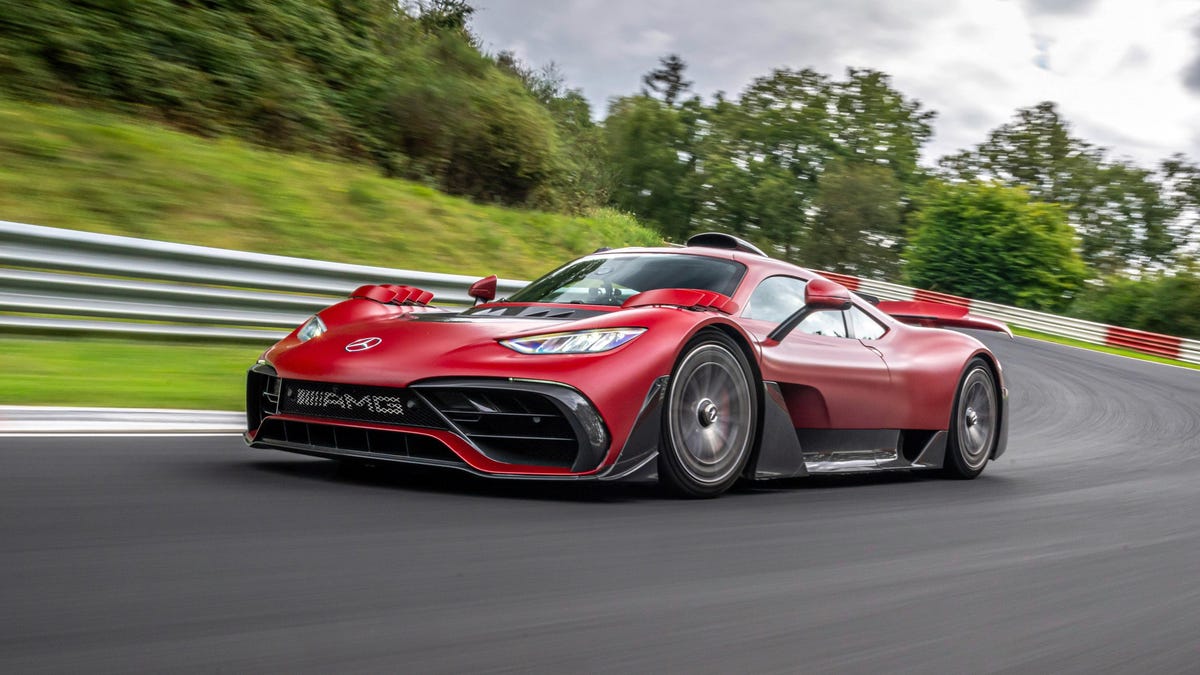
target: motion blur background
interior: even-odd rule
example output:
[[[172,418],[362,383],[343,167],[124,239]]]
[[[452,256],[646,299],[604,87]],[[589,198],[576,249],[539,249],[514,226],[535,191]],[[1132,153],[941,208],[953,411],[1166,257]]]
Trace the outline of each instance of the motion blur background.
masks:
[[[804,266],[1184,337],[1200,338],[1200,174],[1187,114],[1200,95],[1200,14],[1185,2],[1125,3],[1089,0],[914,4],[901,13],[887,3],[796,3],[774,13],[763,3],[634,6],[630,3],[338,0],[23,2],[0,2],[0,220],[387,267],[528,279],[595,247],[676,241],[704,229],[732,232]],[[94,403],[99,400],[236,408],[238,369],[258,351],[245,345],[120,343],[102,339],[56,343],[1,336],[0,364],[23,383],[0,395],[0,403]],[[166,357],[174,374],[209,381],[184,401],[171,392],[143,393],[163,373],[150,371],[145,382],[100,393],[71,379],[81,363],[145,362],[147,353]],[[1055,100],[1030,99],[1004,111],[1000,102],[1060,92],[1086,122],[1078,129]],[[1123,52],[1088,69],[1096,40]],[[1117,84],[1156,82],[1133,92],[1145,116]],[[914,90],[950,109],[944,114],[913,94]],[[114,367],[113,381],[141,377]],[[228,364],[190,372],[188,363]]]

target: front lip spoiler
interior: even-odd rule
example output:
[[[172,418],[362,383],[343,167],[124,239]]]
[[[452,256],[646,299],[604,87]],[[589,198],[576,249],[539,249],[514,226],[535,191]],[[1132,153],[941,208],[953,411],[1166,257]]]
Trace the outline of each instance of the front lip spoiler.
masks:
[[[619,475],[614,476],[598,473],[583,475],[541,474],[512,474],[487,472],[472,467],[464,462],[458,462],[398,456],[360,451],[326,448],[283,442],[257,442],[252,440],[248,432],[242,435],[248,446],[261,449],[270,449],[329,459],[340,459],[351,458],[384,463],[416,465],[459,470],[473,475],[490,479],[504,479],[526,481],[557,481],[561,482],[615,480],[626,476],[641,468],[657,455],[646,458],[642,463]]]

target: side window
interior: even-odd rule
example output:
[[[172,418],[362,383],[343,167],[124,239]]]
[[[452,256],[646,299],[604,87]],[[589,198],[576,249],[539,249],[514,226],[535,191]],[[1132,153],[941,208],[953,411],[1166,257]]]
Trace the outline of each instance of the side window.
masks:
[[[779,323],[804,306],[804,281],[796,278],[783,276],[774,276],[763,280],[753,292],[743,313],[746,318]]]
[[[886,332],[886,328],[880,324],[874,319],[857,307],[852,307],[847,312],[847,317],[856,338],[864,340],[874,340],[879,338]]]
[[[803,333],[844,338],[849,336],[844,318],[844,312],[836,310],[820,310],[807,315],[797,326],[795,330]]]

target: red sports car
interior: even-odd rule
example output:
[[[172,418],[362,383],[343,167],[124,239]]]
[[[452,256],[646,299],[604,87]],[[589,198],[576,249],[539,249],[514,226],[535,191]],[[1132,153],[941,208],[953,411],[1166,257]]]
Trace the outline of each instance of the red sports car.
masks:
[[[363,286],[346,300],[321,311],[266,352],[248,374],[246,441],[251,445],[325,457],[454,467],[485,476],[548,479],[655,479],[675,494],[694,497],[718,496],[739,479],[763,480],[819,473],[931,469],[959,478],[973,478],[1006,449],[1007,393],[998,359],[973,336],[929,326],[974,327],[1008,332],[1006,326],[942,304],[872,302],[813,272],[770,258],[752,245],[723,233],[695,235],[684,247],[603,250],[566,264],[502,300],[495,301],[495,276],[476,283],[470,293],[483,303],[461,312],[430,307],[431,293],[404,286]]]

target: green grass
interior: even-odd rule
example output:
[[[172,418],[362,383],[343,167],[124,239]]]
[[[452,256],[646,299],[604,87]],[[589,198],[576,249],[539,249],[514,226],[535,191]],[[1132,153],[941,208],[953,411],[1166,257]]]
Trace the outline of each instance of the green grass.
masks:
[[[228,343],[193,343],[115,340],[92,338],[33,338],[0,336],[0,372],[4,373],[4,386],[0,388],[0,404],[121,407],[182,408],[233,410],[244,410],[244,374],[266,346]]]
[[[231,139],[204,139],[116,115],[57,106],[22,103],[0,98],[0,219],[42,225],[284,255],[439,272],[531,279],[570,258],[602,246],[655,245],[662,239],[629,216],[605,209],[580,217],[486,206],[445,195],[425,185],[382,177],[367,165],[268,151]]]
[[[1059,344],[1143,360],[1200,370],[1200,365],[1168,358],[1161,357],[1127,349],[1094,344],[1069,338],[1056,336],[1022,328],[1010,326],[1015,335],[1051,342]]]

